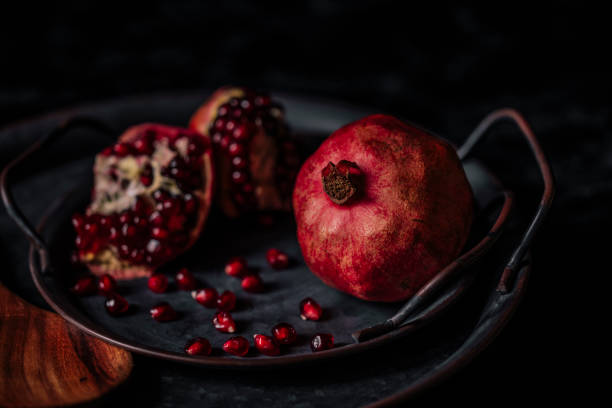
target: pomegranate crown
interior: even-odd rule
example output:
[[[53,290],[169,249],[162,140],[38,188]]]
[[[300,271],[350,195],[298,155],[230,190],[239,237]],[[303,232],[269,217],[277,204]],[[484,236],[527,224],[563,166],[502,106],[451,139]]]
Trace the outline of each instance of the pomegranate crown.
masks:
[[[357,164],[347,160],[340,160],[336,166],[332,161],[322,170],[322,178],[324,191],[333,202],[340,205],[345,205],[349,203],[359,196],[359,192],[363,190],[363,174]]]

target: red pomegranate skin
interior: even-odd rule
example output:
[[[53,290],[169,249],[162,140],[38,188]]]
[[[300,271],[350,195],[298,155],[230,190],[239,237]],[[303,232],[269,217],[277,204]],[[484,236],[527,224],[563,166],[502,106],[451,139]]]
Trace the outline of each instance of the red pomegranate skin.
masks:
[[[335,131],[303,165],[298,175],[293,195],[298,240],[306,263],[313,273],[330,286],[364,300],[390,302],[407,299],[459,254],[468,237],[473,215],[473,195],[460,161],[453,147],[442,139],[390,116],[378,114],[358,120]],[[345,204],[334,203],[323,189],[322,170],[331,162],[337,165],[343,159],[356,164],[363,175],[358,192]]]

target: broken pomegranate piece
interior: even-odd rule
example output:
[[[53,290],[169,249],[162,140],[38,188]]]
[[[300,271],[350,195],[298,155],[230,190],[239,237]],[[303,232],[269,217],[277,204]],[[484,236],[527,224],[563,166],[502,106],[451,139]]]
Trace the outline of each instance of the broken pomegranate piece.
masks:
[[[96,275],[108,274],[117,279],[122,279],[149,276],[155,269],[188,249],[199,236],[209,211],[213,189],[213,174],[212,151],[207,136],[187,129],[155,124],[143,124],[130,128],[121,135],[117,143],[96,156],[94,168],[94,185],[91,202],[84,214],[74,214],[72,222],[77,234],[75,242],[79,259]]]
[[[272,101],[269,96],[239,87],[223,87],[215,92],[192,116],[188,127],[210,137],[214,148],[218,177],[218,202],[226,215],[234,217],[253,210],[289,210],[291,203],[291,191],[301,161],[295,145],[288,137],[289,132],[285,122],[283,109],[279,104]]]

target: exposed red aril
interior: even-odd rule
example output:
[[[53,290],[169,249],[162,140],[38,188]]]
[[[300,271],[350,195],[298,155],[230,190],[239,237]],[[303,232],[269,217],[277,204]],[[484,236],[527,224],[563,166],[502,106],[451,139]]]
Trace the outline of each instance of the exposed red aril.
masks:
[[[321,333],[317,333],[312,337],[311,342],[311,351],[316,352],[327,350],[333,348],[334,344],[334,338],[331,334]]]
[[[116,279],[131,278],[150,275],[157,268],[186,250],[195,242],[203,227],[210,206],[214,176],[211,145],[207,137],[191,130],[155,124],[143,124],[128,129],[113,146],[97,156],[94,168],[94,189],[91,202],[85,214],[74,214],[72,222],[77,235],[75,240],[80,260],[96,275],[109,274]]]
[[[151,276],[148,280],[148,286],[150,290],[156,293],[162,293],[166,292],[168,285],[168,280],[166,276],[160,273],[156,273]]]
[[[213,324],[216,329],[221,332],[226,333],[234,333],[236,330],[236,325],[234,320],[229,312],[219,311],[213,318]]]
[[[236,303],[236,297],[234,293],[230,291],[226,290],[218,297],[217,302],[217,307],[219,310],[228,312],[234,310]]]
[[[226,353],[234,355],[244,357],[248,352],[250,347],[247,339],[241,336],[237,336],[229,339],[223,344],[223,349]]]
[[[290,210],[291,188],[281,186],[292,185],[300,162],[296,149],[285,149],[284,144],[293,142],[287,140],[288,131],[284,119],[283,109],[277,104],[272,104],[269,96],[258,94],[245,88],[233,87],[225,87],[218,90],[195,112],[190,121],[190,128],[211,137],[216,153],[216,161],[218,173],[218,202],[225,213],[233,217],[254,210]],[[247,193],[240,188],[246,183],[254,183],[253,187]],[[290,171],[280,171],[286,168]]]
[[[112,293],[106,298],[105,302],[105,306],[106,310],[110,315],[115,316],[119,316],[123,315],[127,313],[129,309],[129,304],[126,299],[116,293]]]
[[[289,345],[294,343],[297,339],[297,333],[293,326],[287,323],[279,323],[273,327],[271,331],[274,338],[279,344],[285,345]]]
[[[217,291],[213,288],[208,287],[191,292],[191,296],[200,304],[208,308],[215,308],[217,305],[218,295]]]
[[[189,341],[188,341],[184,348],[186,354],[194,356],[207,356],[211,354],[212,348],[210,342],[206,339],[202,337],[197,337]]]
[[[115,280],[112,276],[108,274],[101,275],[98,281],[98,289],[102,294],[106,294],[111,293],[115,291],[117,286]]]
[[[247,261],[242,257],[234,257],[228,261],[225,267],[225,273],[230,276],[235,277],[241,277],[245,276],[248,272]]]
[[[71,289],[72,292],[79,296],[86,296],[95,294],[97,291],[96,278],[93,276],[85,276],[78,279],[77,281]]]
[[[300,304],[300,317],[304,320],[312,320],[316,321],[320,319],[322,314],[322,308],[314,299],[310,298],[305,298],[307,299],[302,300]]]
[[[186,268],[182,268],[176,275],[175,279],[179,289],[187,291],[195,290],[197,286],[197,281],[193,274]]]
[[[150,314],[153,319],[159,322],[165,322],[172,321],[177,319],[178,315],[174,309],[169,303],[165,302],[161,302],[150,309]]]
[[[474,209],[472,191],[456,151],[450,144],[423,130],[386,115],[371,115],[336,130],[302,166],[294,187],[293,202],[298,238],[304,259],[310,270],[328,285],[365,300],[392,302],[407,299],[459,255],[469,235]]]
[[[285,253],[280,251],[276,249],[269,249],[266,254],[266,258],[271,267],[275,269],[283,269],[289,267],[289,257]]]
[[[280,354],[280,348],[273,337],[260,334],[254,334],[254,342],[255,346],[259,351],[261,353],[265,355],[272,356],[276,356]]]
[[[262,292],[264,289],[264,285],[262,280],[260,276],[256,274],[246,275],[242,280],[241,285],[242,289],[248,292],[255,293]]]

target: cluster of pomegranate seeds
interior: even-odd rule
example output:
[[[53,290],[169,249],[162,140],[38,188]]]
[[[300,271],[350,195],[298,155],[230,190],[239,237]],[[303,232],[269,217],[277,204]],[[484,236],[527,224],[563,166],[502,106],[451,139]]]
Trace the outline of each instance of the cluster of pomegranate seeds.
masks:
[[[334,338],[331,334],[323,333],[318,333],[311,339],[311,350],[314,352],[322,351],[330,349],[334,347]]]
[[[249,142],[261,126],[267,134],[280,141],[287,132],[282,119],[283,111],[281,106],[272,102],[269,96],[247,91],[243,98],[232,98],[226,103],[220,105],[216,113],[216,118],[210,125],[208,133],[211,137],[213,144],[217,146],[222,153],[229,156],[231,163],[231,178],[233,185],[233,198],[236,204],[243,209],[254,208],[256,204],[254,192],[255,190],[250,170],[249,155]],[[277,170],[278,183],[288,192],[292,186],[291,182],[297,173],[295,168],[300,159],[292,160],[295,155],[295,146],[290,142],[283,141],[279,145],[279,157],[282,159]]]
[[[177,273],[175,277],[176,283],[179,289],[187,291],[192,291],[196,289],[198,284],[196,279],[194,275],[186,268],[181,268]]]
[[[184,349],[187,354],[194,356],[200,355],[203,356],[207,356],[211,354],[212,348],[210,342],[206,339],[202,337],[197,337],[187,342]]]
[[[287,254],[276,249],[272,248],[267,251],[266,256],[267,261],[272,268],[277,269],[286,269],[289,265],[289,258]]]
[[[208,287],[206,288],[200,289],[196,291],[191,291],[191,296],[200,304],[205,307],[210,308],[215,308],[217,305],[218,296],[218,292],[213,288]]]
[[[150,309],[151,317],[155,320],[159,322],[166,322],[176,320],[178,316],[176,312],[172,306],[166,302],[161,302]]]
[[[230,259],[226,265],[224,269],[226,274],[232,277],[240,278],[248,274],[248,267],[245,258],[241,257],[235,257]]]
[[[94,276],[89,275],[79,278],[71,289],[73,293],[79,296],[87,296],[91,295],[96,294],[97,290],[96,280]]]
[[[101,294],[109,294],[115,291],[117,286],[115,279],[110,275],[109,274],[105,274],[101,276],[100,277],[98,281],[98,289]]]
[[[236,295],[232,292],[226,289],[217,299],[217,309],[228,312],[234,310],[236,303]]]
[[[120,142],[104,150],[100,155],[107,158],[108,176],[97,175],[92,205],[86,214],[75,214],[72,218],[72,223],[77,234],[75,241],[79,258],[86,262],[90,261],[103,249],[110,248],[118,258],[132,264],[156,267],[169,260],[184,249],[190,240],[189,232],[197,223],[199,203],[192,191],[202,188],[203,154],[207,148],[207,140],[194,132],[174,130],[157,131],[147,128],[131,142]],[[154,191],[147,190],[154,180],[152,157],[161,147],[168,155],[174,155],[168,163],[155,162],[161,166],[158,176],[176,186],[172,188],[165,182],[159,182],[159,187]],[[133,157],[136,168],[126,172],[121,172],[122,160],[128,156]],[[138,191],[135,201],[128,201],[110,210],[105,205],[125,200],[134,191]]]
[[[321,317],[323,311],[321,307],[314,299],[310,298],[306,298],[300,302],[300,317],[304,320],[311,320],[318,321]]]
[[[286,345],[290,345],[294,343],[297,339],[297,335],[296,331],[293,326],[287,323],[279,323],[272,328],[272,334],[274,338],[279,344]]]
[[[257,274],[246,275],[242,280],[241,285],[242,289],[247,292],[256,293],[262,292],[264,289],[264,285],[261,277]]]
[[[241,336],[235,336],[237,337],[232,337],[226,341],[223,345],[223,349],[226,353],[242,357],[248,353],[250,347],[247,339]]]
[[[265,355],[272,356],[276,356],[280,354],[280,348],[276,340],[272,337],[260,334],[254,334],[254,342],[255,346],[259,351],[261,353]]]
[[[123,315],[127,313],[129,309],[129,304],[125,298],[120,295],[116,293],[112,293],[106,298],[105,303],[105,307],[108,313],[113,316],[119,316]]]
[[[155,293],[163,293],[167,291],[168,285],[168,280],[166,276],[160,273],[156,273],[151,276],[148,280],[148,286],[151,291]]]
[[[213,324],[216,329],[221,332],[226,333],[234,333],[236,330],[236,325],[234,320],[229,312],[219,311],[213,318]]]

